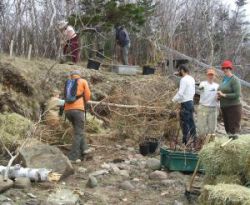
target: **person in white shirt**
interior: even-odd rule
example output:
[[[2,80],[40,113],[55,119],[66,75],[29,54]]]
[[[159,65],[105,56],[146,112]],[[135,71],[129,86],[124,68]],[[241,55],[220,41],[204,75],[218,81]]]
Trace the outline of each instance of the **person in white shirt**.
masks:
[[[220,85],[214,82],[216,75],[216,74],[215,70],[211,68],[207,70],[207,81],[204,81],[200,83],[199,88],[201,92],[200,95],[200,99],[197,118],[197,130],[200,137],[202,137],[208,134],[214,134],[216,130],[217,126],[218,105],[219,105],[217,98],[217,91]]]
[[[73,27],[69,25],[67,21],[61,21],[58,23],[58,27],[60,31],[61,37],[61,45],[63,48],[63,54],[66,55],[69,53],[68,50],[70,47],[70,55],[72,59],[72,62],[77,63],[79,59],[79,42],[78,37]]]
[[[183,143],[186,144],[188,143],[191,137],[193,137],[195,142],[196,134],[196,125],[195,127],[193,112],[194,114],[194,105],[193,100],[195,93],[195,81],[193,77],[189,75],[189,71],[187,67],[184,65],[180,65],[179,70],[179,72],[182,77],[181,82],[180,80],[180,85],[179,89],[177,93],[172,100],[173,102],[177,102],[181,104],[180,115],[180,124],[182,129],[183,137]]]

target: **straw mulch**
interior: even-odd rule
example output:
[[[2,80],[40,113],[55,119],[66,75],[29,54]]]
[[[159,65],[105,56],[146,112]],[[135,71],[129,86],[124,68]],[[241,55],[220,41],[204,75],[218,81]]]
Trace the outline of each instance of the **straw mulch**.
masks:
[[[217,139],[213,142],[204,147],[200,152],[200,157],[206,174],[206,178],[205,183],[210,184],[215,184],[220,182],[225,183],[235,183],[244,185],[250,182],[250,135],[239,136],[239,139],[233,141],[224,147],[222,148],[220,147],[222,143],[228,140],[227,138]]]
[[[215,186],[207,185],[205,186],[201,196],[200,195],[199,201],[201,205],[249,205],[250,203],[250,189],[239,185],[229,184],[219,184]]]

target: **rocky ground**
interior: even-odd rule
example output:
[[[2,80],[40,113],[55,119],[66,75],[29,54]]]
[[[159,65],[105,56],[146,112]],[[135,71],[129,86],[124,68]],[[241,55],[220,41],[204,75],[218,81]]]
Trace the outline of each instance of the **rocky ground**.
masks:
[[[137,147],[132,147],[124,142],[120,143],[110,142],[109,145],[96,147],[92,154],[85,161],[74,163],[75,174],[70,176],[63,180],[57,183],[52,183],[48,182],[42,183],[29,183],[23,182],[19,188],[12,188],[0,195],[0,204],[24,205],[35,204],[39,205],[82,204],[89,205],[116,204],[135,204],[139,205],[164,204],[174,205],[189,204],[195,204],[195,200],[188,204],[185,194],[185,185],[190,181],[190,175],[186,175],[178,172],[169,172],[160,169],[160,163],[158,154],[149,157],[145,157],[139,154]],[[197,176],[197,180],[201,182],[201,178]]]

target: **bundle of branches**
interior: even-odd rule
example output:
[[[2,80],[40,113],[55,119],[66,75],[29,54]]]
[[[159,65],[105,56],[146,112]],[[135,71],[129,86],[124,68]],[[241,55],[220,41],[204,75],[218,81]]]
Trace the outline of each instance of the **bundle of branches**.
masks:
[[[103,100],[103,105],[106,103],[112,103],[124,106],[113,106],[111,105],[102,106],[102,110],[105,110],[106,118],[108,121],[110,128],[114,130],[119,130],[119,134],[125,137],[137,140],[141,138],[152,136],[160,136],[165,132],[170,134],[170,130],[178,130],[178,125],[176,117],[174,120],[169,118],[169,114],[176,109],[176,105],[172,103],[171,99],[175,91],[175,87],[170,80],[165,77],[156,76],[152,77],[151,76],[131,81],[124,81],[115,87],[110,95]],[[94,112],[102,113],[98,106],[93,107]]]
[[[32,126],[32,122],[26,118],[18,114],[14,113],[7,113],[5,114],[0,114],[0,133],[1,141],[10,151],[14,151],[22,142],[25,138],[25,135],[27,131]],[[3,152],[3,147],[2,150]]]
[[[40,140],[40,141],[53,145],[57,145],[70,144],[72,143],[73,133],[73,129],[71,123],[67,120],[61,119],[57,126],[53,126],[53,122],[51,125],[44,124],[40,124],[38,128],[37,136]],[[85,129],[86,135],[91,134],[99,134],[105,132],[103,121],[98,119],[94,116],[90,115],[92,114],[87,113],[87,119],[85,123]]]
[[[239,185],[227,184],[219,184],[214,186],[210,185],[205,186],[203,191],[200,197],[200,204],[205,205],[223,205],[227,204],[234,205],[246,205],[250,204],[250,189]]]
[[[239,139],[233,141],[224,147],[221,147],[222,144],[228,140],[227,138],[217,139],[212,143],[210,143],[201,150],[200,155],[206,174],[206,178],[205,183],[209,184],[224,183],[235,183],[244,185],[250,181],[250,165],[249,161],[250,157],[250,135],[244,135],[239,137]]]

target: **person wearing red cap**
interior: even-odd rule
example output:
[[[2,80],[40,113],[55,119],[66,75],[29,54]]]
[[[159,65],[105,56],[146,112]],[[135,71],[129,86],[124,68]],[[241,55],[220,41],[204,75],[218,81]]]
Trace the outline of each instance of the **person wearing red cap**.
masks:
[[[222,113],[225,129],[228,135],[234,135],[239,133],[240,131],[240,125],[242,112],[241,97],[241,85],[239,79],[234,75],[232,71],[234,68],[232,62],[228,60],[226,60],[222,63],[221,67],[225,75],[222,82],[221,83],[218,90],[218,98],[220,101],[220,105]]]
[[[200,136],[199,140],[200,142],[201,138],[208,134],[214,134],[216,130],[217,126],[218,107],[219,103],[217,99],[217,93],[219,86],[219,84],[215,83],[216,74],[215,69],[211,68],[207,70],[207,79],[206,81],[202,81],[199,86],[200,94],[200,100],[198,109],[197,122],[197,127],[199,138]]]

